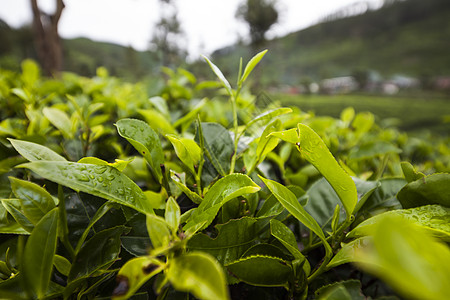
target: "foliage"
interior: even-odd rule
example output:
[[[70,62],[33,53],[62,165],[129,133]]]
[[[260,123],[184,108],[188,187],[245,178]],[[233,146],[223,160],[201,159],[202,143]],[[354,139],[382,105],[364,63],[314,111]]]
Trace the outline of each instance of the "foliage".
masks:
[[[421,299],[449,299],[450,264],[449,235],[449,191],[450,149],[444,139],[422,140],[432,149],[423,155],[421,163],[413,165],[407,162],[422,148],[411,143],[408,135],[393,128],[381,129],[372,113],[345,109],[339,118],[319,117],[296,108],[279,107],[276,101],[258,103],[261,99],[250,94],[244,85],[265,54],[264,50],[252,58],[244,68],[241,60],[236,84],[231,84],[218,67],[206,58],[219,81],[199,82],[189,71],[164,69],[169,79],[160,91],[149,99],[142,84],[128,84],[110,76],[100,68],[97,77],[90,79],[66,73],[58,80],[42,78],[36,65],[30,61],[23,62],[21,74],[1,70],[0,93],[1,116],[0,129],[0,235],[0,295],[14,299],[128,299],[134,296],[155,299],[241,299],[252,296],[270,299],[350,299],[362,297],[400,296]]]

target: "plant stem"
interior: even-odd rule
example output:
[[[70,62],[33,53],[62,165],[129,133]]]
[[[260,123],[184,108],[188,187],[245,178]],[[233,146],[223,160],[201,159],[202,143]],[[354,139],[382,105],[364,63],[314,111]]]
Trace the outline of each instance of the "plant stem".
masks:
[[[204,150],[204,145],[203,132],[202,130],[200,117],[199,115],[197,116],[198,128],[199,138],[201,154],[200,156],[200,160],[196,177],[197,189],[197,191],[200,197],[203,197],[202,189],[201,184],[201,179],[203,166],[205,161],[204,156],[205,151]]]
[[[59,208],[60,232],[61,240],[66,249],[69,253],[69,254],[72,259],[72,261],[75,257],[75,252],[68,238],[68,232],[69,234],[67,219],[67,215],[65,205],[65,200],[62,186],[58,184],[58,190]]]
[[[234,129],[234,152],[231,160],[230,171],[229,175],[230,174],[234,173],[235,166],[237,153],[238,144],[240,136],[239,137],[238,130],[238,126],[237,105],[237,99],[238,99],[241,88],[240,86],[239,86],[234,96],[230,94],[230,97],[232,104],[233,121]]]
[[[164,188],[165,188],[167,193],[169,197],[172,196],[169,183],[168,177],[166,171],[165,165],[163,164],[161,164],[160,167],[161,167],[162,175],[162,184]]]

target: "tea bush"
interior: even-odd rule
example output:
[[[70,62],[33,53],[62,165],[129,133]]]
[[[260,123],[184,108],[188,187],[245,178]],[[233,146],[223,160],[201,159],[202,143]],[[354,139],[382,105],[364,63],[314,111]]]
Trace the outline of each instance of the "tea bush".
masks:
[[[109,76],[101,67],[96,77],[91,79],[65,73],[58,79],[41,78],[36,63],[24,61],[21,74],[0,71],[1,122],[0,127],[0,234],[0,295],[7,299],[187,299],[350,299],[379,298],[450,299],[450,252],[448,246],[450,234],[450,153],[448,137],[426,140],[411,137],[393,127],[379,127],[371,113],[346,108],[338,119],[306,113],[297,108],[281,107],[267,95],[253,96],[244,85],[266,50],[251,59],[245,67],[240,61],[236,86],[230,84],[217,66],[205,58],[219,81],[198,82],[194,75],[185,70],[163,70],[168,79],[149,98],[145,83],[130,84]]]

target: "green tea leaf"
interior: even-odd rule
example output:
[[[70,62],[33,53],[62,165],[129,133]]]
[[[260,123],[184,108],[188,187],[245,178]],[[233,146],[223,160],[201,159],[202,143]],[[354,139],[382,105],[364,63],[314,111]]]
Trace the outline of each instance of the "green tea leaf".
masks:
[[[197,298],[208,300],[224,300],[229,299],[229,295],[226,282],[225,275],[219,263],[210,255],[200,252],[191,252],[175,258],[171,261],[166,274],[168,279],[174,287],[178,290],[192,293]]]
[[[382,279],[405,298],[418,299],[450,299],[450,292],[448,288],[450,284],[449,268],[450,264],[450,250],[447,244],[438,242],[419,227],[399,216],[387,216],[379,221],[374,230],[372,247],[368,247],[356,252],[357,261],[362,269]]]
[[[55,255],[54,258],[54,265],[58,271],[59,272],[65,276],[68,276],[70,271],[71,265],[70,261],[64,257],[59,255]]]
[[[423,227],[425,229],[431,234],[446,241],[450,241],[450,208],[445,207],[438,205],[429,205],[408,209],[395,210],[382,213],[366,220],[361,223],[350,232],[347,235],[348,238],[353,238],[362,236],[371,235],[376,227],[378,222],[387,216],[400,216],[419,226]]]
[[[401,163],[401,167],[405,177],[408,183],[418,180],[426,176],[423,173],[417,172],[416,171],[412,165],[408,162],[404,161],[402,162]]]
[[[339,223],[340,215],[340,208],[338,204],[337,204],[334,211],[331,222],[331,228],[333,233],[335,233],[337,231]]]
[[[340,115],[340,119],[348,126],[353,119],[355,115],[355,111],[353,107],[347,107],[342,111]]]
[[[194,166],[199,162],[201,154],[201,150],[199,146],[192,140],[186,139],[180,139],[173,135],[166,135],[166,136],[172,144],[175,150],[177,156],[189,169],[194,176],[196,176],[196,172]]]
[[[151,247],[151,242],[149,238],[148,237],[136,236],[122,236],[121,239],[123,248],[132,255],[136,257],[141,256],[148,255],[148,251]]]
[[[297,259],[305,260],[305,258],[298,248],[297,242],[294,233],[285,225],[281,222],[273,218],[270,222],[270,232],[277,240],[281,242],[290,253]]]
[[[155,131],[146,123],[142,121],[134,119],[122,119],[117,122],[116,126],[119,134],[130,142],[137,151],[146,159],[155,175],[157,180],[161,183],[162,177],[161,166],[164,162],[164,156],[159,138]]]
[[[304,262],[303,269],[307,277],[310,274],[311,268],[309,263],[299,249],[297,243],[294,233],[285,225],[281,222],[273,218],[270,222],[270,231],[273,236],[293,255],[295,259],[301,261],[299,262]]]
[[[214,64],[205,56],[202,57],[206,60],[210,67],[219,79],[227,91],[227,92],[231,97],[233,94],[233,92],[231,86],[228,81],[223,74],[219,68]]]
[[[266,54],[268,50],[263,50],[254,56],[247,64],[244,70],[244,72],[241,78],[240,79],[240,83],[246,82],[245,81],[249,75],[256,66],[264,56]]]
[[[409,183],[398,192],[397,197],[403,208],[409,208],[432,204],[439,204],[450,208],[450,174],[446,173],[436,173]]]
[[[341,202],[335,191],[325,178],[321,178],[312,184],[307,191],[307,195],[309,196],[309,200],[304,207],[307,212],[318,222],[324,232],[332,231],[331,225],[333,217],[333,213],[337,205],[341,207]],[[355,178],[354,181],[357,188],[358,194],[364,194],[377,186],[377,182],[373,181],[364,181]],[[341,223],[345,218],[345,213],[342,208],[339,212]]]
[[[375,118],[373,114],[369,112],[361,112],[356,115],[352,123],[352,127],[354,128],[354,132],[357,137],[361,136],[370,130],[375,122]]]
[[[248,256],[225,266],[228,271],[234,276],[244,282],[252,285],[261,286],[283,286],[287,287],[289,282],[293,281],[294,275],[293,268],[283,260],[277,257],[261,256]]]
[[[160,134],[162,135],[169,134],[176,134],[176,131],[168,120],[160,113],[154,110],[146,109],[138,109],[139,114],[140,114],[144,117],[145,121],[149,124],[152,129],[156,131]]]
[[[121,244],[120,237],[126,228],[123,226],[118,226],[98,232],[83,245],[78,253],[77,253],[69,273],[68,280],[70,282],[83,277],[89,276],[99,270],[108,268],[118,257]]]
[[[152,215],[148,214],[146,217],[146,224],[148,233],[153,246],[153,248],[157,248],[164,247],[168,245],[171,239],[171,233],[169,229],[169,226],[163,218],[156,215]]]
[[[259,191],[260,187],[255,183],[246,175],[237,173],[228,175],[219,180],[209,189],[200,205],[198,207],[192,214],[188,222],[184,227],[184,230],[188,230],[190,227],[194,227],[195,225],[206,221],[202,228],[206,227],[212,222],[220,208],[227,202],[244,194],[255,193]]]
[[[23,279],[25,286],[30,293],[38,298],[43,298],[46,294],[49,285],[53,267],[54,256],[56,251],[57,241],[58,215],[58,208],[55,208],[46,214],[36,225],[26,243],[21,264]]]
[[[79,239],[77,245],[75,249],[75,253],[78,253],[87,237],[92,227],[111,209],[118,206],[117,204],[109,202],[105,202],[95,213],[95,215],[91,218],[89,223],[88,225]]]
[[[273,136],[270,136],[271,133],[280,129],[281,127],[281,121],[279,120],[275,120],[275,121],[269,124],[264,130],[258,142],[258,144],[256,150],[256,163],[258,164],[262,162],[265,158],[278,144],[279,139]]]
[[[296,218],[303,224],[308,228],[312,230],[318,237],[325,241],[324,233],[318,224],[311,215],[307,212],[305,210],[298,201],[294,193],[292,192],[286,187],[279,183],[272,180],[266,179],[260,176],[259,177],[283,206]]]
[[[253,256],[264,256],[277,257],[287,261],[295,259],[292,255],[288,254],[283,250],[278,247],[271,244],[264,243],[260,243],[253,246],[248,249],[241,257],[242,258]]]
[[[25,141],[12,139],[8,139],[16,150],[24,157],[30,161],[37,161],[41,160],[52,161],[66,161],[66,159],[47,147],[34,143]]]
[[[121,204],[128,206],[140,212],[153,214],[153,210],[147,200],[141,189],[128,177],[116,169],[110,166],[74,163],[72,162],[58,162],[36,161],[29,163],[20,165],[20,167],[28,168],[39,175],[45,178],[78,191],[82,191]]]
[[[29,232],[22,227],[19,223],[15,222],[9,222],[1,221],[0,224],[0,233],[3,234],[17,234],[26,235],[30,234]]]
[[[25,231],[25,235],[31,233],[34,228],[34,224],[26,217],[22,211],[19,199],[2,199],[2,204],[4,208],[8,211],[17,223],[13,223],[21,226],[18,227],[20,227]],[[8,229],[12,230],[11,229],[15,227],[14,225],[9,223],[10,222],[6,222],[4,230]],[[12,228],[10,227],[13,226]]]
[[[345,288],[345,287],[341,285],[337,285],[339,286],[336,286],[331,289],[329,289],[318,297],[317,299],[324,300],[353,300],[351,295],[350,294]]]
[[[362,294],[361,287],[361,282],[357,280],[347,280],[343,281],[337,282],[324,286],[319,289],[315,291],[315,298],[319,300],[364,300],[367,298]]]
[[[254,124],[261,121],[267,121],[267,122],[271,120],[275,117],[292,112],[292,108],[277,108],[275,109],[269,110],[264,112],[256,117],[246,124],[246,129],[251,127]]]
[[[243,218],[232,220],[224,224],[220,224],[215,226],[218,232],[217,237],[212,238],[205,234],[197,234],[190,238],[188,242],[188,249],[198,251],[206,252],[214,257],[222,264],[226,264],[239,259],[248,248],[255,244],[257,235],[257,227],[255,226],[256,220],[251,218]]]
[[[112,299],[117,300],[123,300],[128,299],[136,293],[141,286],[154,276],[159,273],[164,269],[164,265],[156,259],[146,256],[134,258],[129,260],[122,266],[117,275],[116,280],[118,284],[112,294]]]
[[[296,144],[300,142],[300,139],[298,135],[298,132],[296,128],[293,128],[291,129],[278,132],[274,132],[269,135],[272,136],[273,136],[278,138],[284,141],[294,144]]]
[[[234,145],[229,132],[221,125],[217,123],[208,123],[202,122],[201,125],[203,134],[204,144],[207,151],[211,159],[211,163],[220,175],[224,176],[230,173],[230,166],[231,158],[233,154],[234,150]]]
[[[169,198],[166,203],[165,216],[165,220],[168,225],[172,228],[173,232],[177,233],[176,232],[180,224],[181,215],[179,206],[175,199],[173,197],[169,197]]]
[[[21,205],[21,210],[28,220],[30,220],[33,224],[37,224],[41,219],[41,218],[55,207],[55,202],[50,194],[44,189],[36,184],[31,182],[18,179],[13,177],[9,177],[11,184],[12,191],[19,200]]]
[[[362,237],[345,244],[342,247],[327,265],[327,269],[331,269],[340,265],[353,262],[358,262],[358,256],[356,256],[356,252],[362,249],[371,245],[372,239],[371,237]]]
[[[379,185],[365,201],[365,203],[360,207],[358,211],[362,213],[369,213],[375,210],[379,209],[386,210],[397,209],[401,208],[401,203],[397,200],[396,196],[399,190],[404,187],[407,183],[405,179],[401,178],[383,178],[378,181]]]
[[[356,205],[358,197],[357,196],[356,186],[350,176],[341,168],[328,149],[320,137],[309,127],[303,124],[298,124],[298,129],[300,133],[300,143],[299,150],[305,158],[307,160],[326,178],[338,195],[347,213],[347,218],[350,218]]]
[[[197,204],[199,204],[204,200],[198,194],[190,190],[186,185],[181,182],[179,178],[175,175],[172,175],[171,178],[178,188],[192,201]]]
[[[90,164],[101,165],[108,165],[114,167],[120,171],[122,171],[127,167],[129,163],[131,163],[133,159],[129,160],[125,160],[115,159],[115,163],[108,163],[108,162],[98,158],[94,157],[83,157],[77,162],[80,163]]]
[[[61,131],[63,135],[67,138],[73,138],[72,127],[72,123],[70,119],[65,112],[57,108],[48,107],[44,107],[46,108],[43,108],[43,113],[48,120],[59,130]]]

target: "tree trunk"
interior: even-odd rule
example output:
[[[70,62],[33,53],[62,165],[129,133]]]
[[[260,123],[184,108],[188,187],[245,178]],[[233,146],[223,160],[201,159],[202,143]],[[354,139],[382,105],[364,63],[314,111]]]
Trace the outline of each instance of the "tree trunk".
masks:
[[[37,0],[30,0],[33,14],[33,22],[34,36],[38,58],[40,62],[45,75],[57,75],[62,68],[62,47],[60,38],[58,32],[58,24],[63,10],[65,6],[62,0],[57,0],[56,12],[52,15],[49,15],[41,11],[38,6]]]

